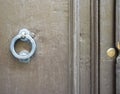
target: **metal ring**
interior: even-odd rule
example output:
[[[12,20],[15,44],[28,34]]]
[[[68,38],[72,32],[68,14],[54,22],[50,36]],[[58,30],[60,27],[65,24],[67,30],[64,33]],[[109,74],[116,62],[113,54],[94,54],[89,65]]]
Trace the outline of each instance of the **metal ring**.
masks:
[[[34,54],[36,50],[36,44],[32,37],[28,34],[24,36],[24,37],[26,38],[22,38],[23,36],[22,34],[19,34],[13,38],[10,45],[10,50],[13,56],[23,62],[29,62],[29,60]],[[26,54],[22,55],[18,54],[15,50],[15,45],[18,40],[24,41],[22,40],[25,39],[26,42],[30,42],[31,46],[31,51],[25,55]]]

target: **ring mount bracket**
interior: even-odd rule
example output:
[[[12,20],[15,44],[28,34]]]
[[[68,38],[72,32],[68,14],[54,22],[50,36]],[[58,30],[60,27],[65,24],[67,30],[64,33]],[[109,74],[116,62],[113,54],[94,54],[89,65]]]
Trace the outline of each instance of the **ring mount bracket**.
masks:
[[[21,29],[19,32],[19,35],[21,35],[21,39],[20,40],[24,41],[28,41],[28,38],[27,40],[26,35],[30,35],[32,37],[29,30],[25,29]]]
[[[29,52],[26,50],[22,50],[24,51],[19,52],[19,55],[23,56],[28,55]],[[30,58],[26,58],[28,59],[19,59],[20,62],[29,63],[30,62]]]
[[[21,62],[25,63],[29,63],[31,58],[34,54],[36,50],[36,44],[33,38],[34,33],[32,33],[28,30],[24,28],[25,29],[21,29],[18,34],[18,35],[15,36],[12,40],[10,46],[10,50],[13,56],[19,60]],[[15,50],[15,45],[17,41],[18,40],[19,40],[30,43],[31,45],[31,51],[30,52],[26,50],[23,50],[19,53],[18,54]]]

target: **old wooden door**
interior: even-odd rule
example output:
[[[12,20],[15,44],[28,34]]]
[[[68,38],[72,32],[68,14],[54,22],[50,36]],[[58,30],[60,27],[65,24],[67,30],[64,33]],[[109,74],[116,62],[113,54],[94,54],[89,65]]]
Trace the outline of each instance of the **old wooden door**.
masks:
[[[115,94],[115,58],[111,58],[106,54],[106,50],[114,46],[115,19],[114,15],[115,13],[115,0],[0,0],[0,94]],[[36,41],[37,46],[37,50],[34,56],[31,60],[29,64],[25,64],[21,63],[16,59],[12,55],[9,49],[12,38],[17,34],[21,28],[26,28],[35,34],[34,40]],[[25,49],[30,50],[30,46],[22,42],[18,42],[15,48],[18,52]]]

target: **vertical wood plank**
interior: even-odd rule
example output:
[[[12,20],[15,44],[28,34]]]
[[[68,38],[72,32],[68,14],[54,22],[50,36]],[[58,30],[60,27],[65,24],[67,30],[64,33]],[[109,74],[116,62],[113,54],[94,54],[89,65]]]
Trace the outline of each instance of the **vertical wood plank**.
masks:
[[[120,56],[117,57],[116,72],[116,94],[120,94]]]
[[[73,94],[91,94],[91,73],[90,75],[91,72],[90,62],[91,64],[90,59],[90,37],[91,39],[90,30],[90,10],[91,12],[90,3],[91,3],[90,0],[73,0],[73,46],[74,44],[73,49],[73,80],[74,88],[73,86],[74,91],[73,89]]]
[[[90,94],[91,92],[90,93],[91,89],[90,91],[91,87],[91,80],[90,76],[91,78],[90,73],[91,72],[90,65],[90,22],[91,24],[90,19],[90,10],[91,12],[90,8],[91,10],[90,5],[91,1],[89,0],[79,0],[80,5],[79,8],[80,8],[79,11],[80,15],[79,17],[80,21],[79,28],[80,26],[79,37],[79,55],[80,53],[79,58],[79,70],[80,74],[79,72],[80,79],[79,77],[80,82],[79,80],[80,88],[80,94]]]
[[[116,0],[116,46],[119,52],[118,57],[116,59],[116,94],[120,94],[120,0]]]
[[[115,94],[114,79],[114,72],[115,74],[114,69],[115,63],[114,59],[107,56],[106,52],[108,48],[114,47],[114,34],[115,36],[114,32],[115,34],[114,29],[114,0],[100,0],[100,94]]]

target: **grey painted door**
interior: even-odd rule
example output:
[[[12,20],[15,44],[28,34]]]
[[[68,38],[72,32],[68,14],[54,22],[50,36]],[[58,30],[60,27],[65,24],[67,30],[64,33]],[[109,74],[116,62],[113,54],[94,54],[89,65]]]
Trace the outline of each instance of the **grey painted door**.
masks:
[[[106,52],[110,47],[114,47],[114,33],[115,29],[114,20],[114,7],[115,0],[0,0],[0,94],[115,94],[115,61],[114,63],[115,58],[111,58],[107,56]],[[9,50],[9,48],[12,38],[23,28],[27,28],[35,34],[34,40],[36,41],[37,45],[37,50],[35,56],[31,60],[29,64],[25,64],[21,63],[13,57]],[[19,52],[25,49],[30,50],[30,46],[25,43],[18,41],[15,47],[16,51]]]

